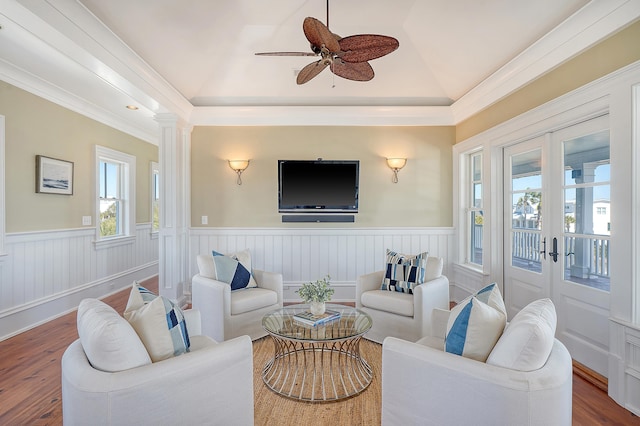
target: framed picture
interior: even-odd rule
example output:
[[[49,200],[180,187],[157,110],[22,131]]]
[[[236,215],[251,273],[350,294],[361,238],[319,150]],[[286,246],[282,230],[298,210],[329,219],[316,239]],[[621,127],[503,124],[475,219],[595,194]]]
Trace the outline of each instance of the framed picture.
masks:
[[[67,161],[52,158],[39,155],[36,155],[36,193],[43,193],[69,195],[73,195],[73,177],[74,163]]]

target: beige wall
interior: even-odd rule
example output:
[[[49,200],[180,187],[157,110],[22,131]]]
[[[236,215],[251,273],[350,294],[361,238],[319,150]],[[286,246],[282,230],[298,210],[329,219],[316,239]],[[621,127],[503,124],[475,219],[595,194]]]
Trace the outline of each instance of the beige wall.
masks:
[[[277,204],[277,159],[333,159],[360,160],[360,180],[359,209],[355,224],[340,224],[345,227],[442,227],[452,226],[452,146],[455,136],[454,127],[195,127],[192,133],[192,218],[192,226],[249,227],[284,227],[309,226],[309,224],[282,224]],[[227,166],[227,159],[251,159],[251,164],[242,176],[243,184],[239,186],[235,184],[236,174]],[[391,183],[392,171],[386,166],[385,157],[408,157],[407,165],[399,172],[399,184]],[[201,225],[202,215],[208,216],[208,225]],[[337,225],[312,224],[317,227]]]
[[[525,86],[520,90],[457,125],[456,130],[456,142],[460,142],[571,91],[625,66],[640,60],[640,20],[552,71]]]
[[[18,232],[75,228],[82,227],[82,216],[92,216],[92,223],[95,224],[94,175],[95,145],[101,145],[136,156],[136,223],[150,222],[150,162],[158,160],[158,147],[140,140],[38,97],[4,82],[0,81],[0,115],[5,115],[6,192],[6,232]],[[35,192],[35,155],[41,155],[74,162],[74,194],[70,196],[63,195],[41,194]]]

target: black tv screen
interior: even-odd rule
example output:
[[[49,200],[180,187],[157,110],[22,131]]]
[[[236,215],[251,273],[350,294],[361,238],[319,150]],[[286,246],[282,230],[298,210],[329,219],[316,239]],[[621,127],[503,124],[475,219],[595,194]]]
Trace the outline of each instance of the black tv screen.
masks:
[[[323,213],[348,212],[354,213],[358,211],[359,160],[278,160],[279,189],[279,212]]]

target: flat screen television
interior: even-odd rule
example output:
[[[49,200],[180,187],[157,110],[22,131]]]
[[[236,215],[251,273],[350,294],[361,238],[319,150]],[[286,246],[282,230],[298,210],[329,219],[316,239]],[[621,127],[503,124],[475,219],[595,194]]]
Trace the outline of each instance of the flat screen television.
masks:
[[[357,213],[358,209],[359,177],[359,160],[323,160],[278,160],[278,180],[279,184],[278,199],[279,212],[286,213],[338,213],[342,212]]]

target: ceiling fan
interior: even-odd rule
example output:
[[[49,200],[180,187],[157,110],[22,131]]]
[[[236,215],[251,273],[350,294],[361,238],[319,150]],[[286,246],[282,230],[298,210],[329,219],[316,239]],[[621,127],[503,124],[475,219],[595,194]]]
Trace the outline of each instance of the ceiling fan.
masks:
[[[399,46],[398,40],[392,37],[380,35],[368,34],[354,35],[343,38],[331,32],[328,27],[329,23],[329,0],[327,0],[327,25],[312,17],[305,18],[303,25],[303,31],[310,44],[312,52],[269,52],[255,53],[260,56],[320,56],[319,60],[307,65],[297,74],[297,84],[304,84],[311,80],[327,67],[337,76],[354,81],[369,81],[375,76],[374,71],[368,61],[382,57],[396,50]]]

